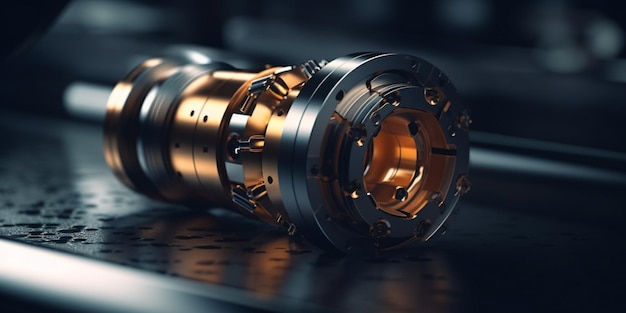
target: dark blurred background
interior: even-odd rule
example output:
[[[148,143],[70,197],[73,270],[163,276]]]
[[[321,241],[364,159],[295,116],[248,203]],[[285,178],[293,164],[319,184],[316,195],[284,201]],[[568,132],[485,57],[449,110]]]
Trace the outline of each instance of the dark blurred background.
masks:
[[[73,81],[110,86],[141,60],[151,56],[167,53],[194,54],[189,51],[206,49],[211,58],[233,63],[237,66],[255,68],[267,63],[299,63],[312,58],[329,59],[357,51],[396,51],[414,54],[429,60],[441,68],[452,78],[474,113],[476,130],[587,146],[625,152],[626,131],[619,130],[625,111],[626,53],[625,44],[626,14],[621,1],[571,1],[561,0],[508,2],[488,0],[392,1],[377,0],[303,1],[292,2],[263,0],[197,1],[124,1],[78,0],[70,3],[42,38],[8,61],[3,72],[0,94],[8,105],[41,112],[60,112],[65,109],[42,104],[42,98],[62,100],[63,93]],[[23,21],[39,23],[38,11],[51,12],[48,4],[36,6],[19,24],[11,10],[3,10],[7,16],[5,30],[19,28]]]
[[[101,156],[98,126],[104,115],[106,100],[115,83],[140,62],[155,55],[176,57],[199,63],[222,61],[244,69],[260,69],[266,64],[297,64],[310,59],[328,59],[359,51],[387,51],[409,53],[430,61],[450,76],[472,113],[471,152],[472,188],[458,222],[460,231],[451,235],[432,264],[448,266],[459,281],[448,282],[454,291],[439,297],[461,301],[454,311],[517,311],[617,309],[624,306],[619,294],[625,293],[621,227],[626,219],[622,195],[626,189],[626,20],[624,1],[541,0],[529,1],[465,0],[413,1],[365,0],[280,1],[276,0],[180,1],[112,0],[35,1],[5,2],[0,7],[3,61],[0,67],[0,126],[5,127],[4,138],[12,138],[12,131],[38,125],[54,125],[25,137],[33,142],[51,144],[40,132],[72,147],[58,159],[38,160],[40,167],[28,167],[29,175],[48,170],[60,175],[75,168],[73,154]],[[21,168],[21,153],[32,149],[15,137],[0,147],[0,156],[12,161],[0,168],[0,178],[25,195],[38,188],[23,182],[12,183],[11,168]],[[76,146],[73,135],[61,125],[75,125],[73,129],[90,128],[81,140],[92,143]],[[349,292],[364,281],[354,278],[345,284],[346,298],[369,305],[365,300]],[[364,268],[411,268],[413,263],[381,262]],[[335,263],[317,258],[307,283],[317,276],[317,266],[336,269]],[[8,207],[8,199],[0,213],[0,223],[16,225]],[[120,263],[123,257],[106,257],[96,252],[94,257]],[[91,167],[105,171],[102,159],[92,160]],[[464,293],[491,297],[461,297]],[[384,309],[383,301],[372,308]],[[25,235],[22,240],[39,242]],[[502,278],[509,287],[501,289]],[[316,256],[322,252],[310,248]],[[165,264],[157,272],[168,270]]]

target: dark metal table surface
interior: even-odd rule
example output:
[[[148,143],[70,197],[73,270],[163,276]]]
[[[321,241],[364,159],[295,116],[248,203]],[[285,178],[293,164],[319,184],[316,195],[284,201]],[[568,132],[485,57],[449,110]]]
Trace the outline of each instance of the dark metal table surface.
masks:
[[[291,239],[283,233],[263,224],[217,208],[197,210],[151,201],[125,188],[110,173],[103,159],[100,128],[94,125],[2,111],[0,119],[0,234],[1,241],[23,243],[47,251],[58,251],[87,261],[159,277],[172,286],[191,282],[197,286],[207,286],[206,297],[233,302],[233,291],[242,291],[239,309],[289,311],[295,308],[312,311],[391,312],[505,312],[570,311],[590,312],[622,310],[626,302],[623,220],[620,201],[626,188],[623,182],[605,184],[595,188],[573,189],[565,185],[559,192],[578,194],[581,201],[563,201],[564,208],[555,205],[549,189],[537,196],[531,187],[542,182],[518,180],[479,169],[473,170],[476,192],[481,195],[494,193],[493,199],[502,199],[500,181],[515,180],[521,197],[510,196],[507,202],[485,201],[480,197],[465,199],[454,226],[436,247],[420,251],[403,251],[389,255],[365,257],[347,257],[328,254],[305,241]],[[0,292],[10,298],[14,295],[0,274]],[[42,301],[39,296],[25,292],[15,296],[28,300]],[[103,279],[101,274],[76,272],[74,275]],[[46,267],[47,260],[41,259],[36,266]],[[71,311],[72,303],[58,308]],[[6,258],[9,251],[0,251],[0,258]],[[538,197],[533,205],[525,197]],[[185,310],[185,303],[180,303],[181,312]]]

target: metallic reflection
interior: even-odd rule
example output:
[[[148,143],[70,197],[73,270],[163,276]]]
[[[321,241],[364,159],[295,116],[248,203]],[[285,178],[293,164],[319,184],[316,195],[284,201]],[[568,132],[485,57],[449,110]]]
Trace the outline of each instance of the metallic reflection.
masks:
[[[88,259],[8,241],[0,239],[0,248],[3,252],[3,256],[0,260],[0,290],[14,294],[26,294],[48,304],[74,311],[97,312],[217,312],[239,312],[256,310],[287,311],[295,308],[292,303],[275,299],[271,302],[265,301],[246,292],[232,288],[198,284],[106,263],[92,261]],[[312,312],[322,310],[299,302],[298,310]],[[244,303],[248,308],[243,307],[238,303]]]
[[[420,255],[413,257],[369,258],[341,257],[327,254],[305,242],[291,241],[274,229],[258,222],[250,221],[226,210],[213,210],[207,213],[192,211],[165,214],[140,225],[132,216],[119,218],[112,225],[119,226],[109,231],[103,230],[106,242],[117,242],[131,239],[128,243],[119,246],[119,253],[104,255],[109,261],[124,262],[131,260],[131,265],[218,285],[235,287],[252,292],[257,297],[265,299],[289,299],[306,303],[317,303],[326,308],[359,312],[383,309],[398,312],[411,312],[418,308],[426,312],[450,311],[458,305],[455,294],[460,285],[449,269],[447,259],[436,251],[422,251]],[[126,225],[124,234],[120,236],[119,225]]]
[[[104,164],[98,142],[99,130],[82,125],[53,123],[40,119],[30,119],[46,134],[40,137],[26,136],[34,130],[19,122],[22,118],[12,117],[12,136],[28,141],[23,145],[14,145],[16,150],[1,156],[4,163],[14,166],[23,179],[30,179],[29,172],[20,170],[20,161],[36,147],[43,147],[47,154],[37,153],[30,157],[42,165],[35,169],[45,172],[61,167],[63,175],[53,171],[54,186],[62,186],[54,193],[39,193],[39,189],[47,188],[48,181],[28,185],[22,192],[32,198],[0,211],[1,236],[14,236],[20,240],[108,262],[101,263],[48,251],[38,254],[24,254],[2,245],[0,263],[0,288],[46,302],[51,301],[76,308],[91,307],[102,312],[119,311],[155,312],[170,311],[175,307],[185,311],[208,310],[214,307],[203,303],[218,300],[228,302],[233,299],[242,305],[258,309],[269,308],[273,311],[378,311],[387,310],[412,312],[416,307],[435,310],[447,310],[459,300],[455,295],[459,287],[450,271],[445,257],[436,252],[426,252],[416,257],[392,256],[385,258],[352,258],[329,255],[305,241],[291,241],[282,233],[267,225],[219,208],[201,211],[156,203],[120,188]],[[46,199],[40,214],[21,213],[23,206],[44,195]],[[12,180],[11,176],[4,172],[3,179]],[[143,269],[148,272],[138,272],[128,267]],[[64,212],[67,207],[73,207],[72,212]],[[110,263],[123,264],[127,267],[119,267]],[[56,143],[45,145],[54,139]]]
[[[96,284],[94,277],[115,284],[106,274],[86,274],[115,267],[135,278],[139,267],[139,276],[148,279],[135,289],[114,285],[131,294],[150,294],[148,298],[136,297],[132,307],[140,309],[142,304],[157,312],[151,305],[162,297],[181,310],[190,311],[203,301],[234,298],[243,306],[253,306],[259,301],[268,303],[274,311],[299,312],[305,311],[400,312],[461,311],[486,308],[510,308],[511,303],[524,303],[531,307],[545,308],[542,296],[549,294],[583,299],[598,288],[567,282],[606,279],[607,283],[600,298],[609,306],[618,306],[620,276],[615,280],[615,269],[624,263],[620,251],[619,223],[624,216],[620,200],[622,185],[600,192],[589,190],[590,186],[608,187],[584,182],[562,186],[551,184],[533,202],[516,213],[510,200],[524,201],[524,195],[541,193],[543,179],[521,181],[519,189],[498,189],[504,181],[518,182],[519,172],[501,172],[500,176],[491,175],[484,167],[474,169],[484,181],[476,186],[501,196],[492,208],[464,205],[469,214],[463,214],[435,251],[426,251],[422,255],[364,259],[328,255],[306,242],[291,242],[265,225],[242,218],[224,210],[196,211],[150,201],[122,188],[106,168],[99,145],[100,129],[88,125],[2,112],[0,116],[3,140],[7,148],[0,153],[0,235],[39,246],[46,247],[92,258],[88,260],[65,254],[62,262],[45,263],[49,254],[20,254],[0,243],[0,288],[4,294],[18,294],[29,299],[52,301],[76,308],[93,298],[103,304],[108,293],[97,293],[101,285],[80,285],[94,293],[85,299],[65,288],[64,282],[70,280]],[[76,258],[88,263],[108,262],[104,267],[76,266],[80,270],[60,278],[56,273],[67,273]],[[503,277],[531,297],[525,297],[501,287]],[[92,305],[90,311],[109,309],[108,305]],[[593,267],[600,258],[607,267]],[[111,306],[126,303],[110,299]],[[203,304],[200,309],[207,312],[212,306]],[[566,308],[577,308],[578,303],[568,303]],[[152,292],[152,287],[170,289]],[[549,308],[564,309],[559,303]],[[581,266],[595,270],[581,271]],[[125,264],[121,268],[110,263]],[[179,223],[189,226],[182,230]],[[487,302],[485,294],[492,295]]]

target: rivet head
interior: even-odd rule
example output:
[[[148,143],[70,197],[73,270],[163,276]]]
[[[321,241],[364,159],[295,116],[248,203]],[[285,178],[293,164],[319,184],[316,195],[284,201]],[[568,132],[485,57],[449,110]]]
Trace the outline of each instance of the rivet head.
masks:
[[[463,174],[457,179],[456,186],[456,195],[464,195],[468,193],[470,191],[471,187],[471,183],[467,175]]]
[[[370,235],[375,238],[381,238],[389,236],[391,233],[391,224],[385,219],[381,218],[377,220],[370,226]]]

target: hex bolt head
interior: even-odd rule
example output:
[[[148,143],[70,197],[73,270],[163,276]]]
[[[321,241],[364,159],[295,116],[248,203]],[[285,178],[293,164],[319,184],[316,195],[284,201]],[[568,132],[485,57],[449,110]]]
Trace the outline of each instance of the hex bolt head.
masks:
[[[389,236],[391,233],[391,224],[386,219],[380,218],[370,226],[370,235],[375,238],[381,238]]]

